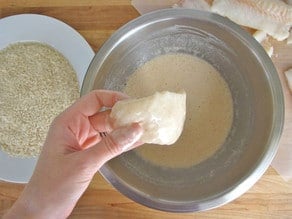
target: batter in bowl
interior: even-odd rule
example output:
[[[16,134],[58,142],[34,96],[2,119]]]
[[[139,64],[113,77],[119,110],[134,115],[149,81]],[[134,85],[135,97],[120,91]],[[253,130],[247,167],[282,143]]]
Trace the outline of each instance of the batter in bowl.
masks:
[[[134,150],[144,160],[160,166],[174,168],[185,168],[195,165],[213,155],[222,145],[226,139],[231,128],[233,117],[233,103],[231,93],[227,84],[218,71],[211,65],[202,59],[186,54],[179,53],[177,54],[168,54],[159,56],[147,62],[136,70],[128,79],[127,83],[124,90],[129,96],[136,97],[142,97],[151,95],[157,91],[162,91],[166,90],[175,92],[183,89],[186,91],[187,97],[186,119],[183,132],[178,141],[171,146],[151,145],[146,144]]]

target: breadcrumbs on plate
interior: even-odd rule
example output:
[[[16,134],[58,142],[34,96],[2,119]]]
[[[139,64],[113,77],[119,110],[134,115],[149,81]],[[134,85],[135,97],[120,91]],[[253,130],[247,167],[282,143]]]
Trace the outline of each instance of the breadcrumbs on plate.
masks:
[[[50,46],[42,43],[34,42],[21,42],[12,44],[0,51],[0,145],[3,151],[12,156],[23,157],[28,157],[37,156],[40,152],[50,125],[55,116],[56,116],[75,101],[79,96],[79,88],[76,74],[69,62],[63,55]]]

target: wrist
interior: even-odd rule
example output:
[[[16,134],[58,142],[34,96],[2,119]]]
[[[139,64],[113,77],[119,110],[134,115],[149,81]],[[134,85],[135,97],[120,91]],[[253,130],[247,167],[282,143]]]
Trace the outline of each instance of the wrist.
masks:
[[[42,218],[44,217],[39,217],[40,214],[34,211],[30,208],[29,204],[25,202],[20,198],[19,198],[8,211],[4,216],[3,219],[10,219],[17,218],[22,217],[20,218],[26,219],[30,218],[33,219],[38,218]]]
[[[63,209],[58,209],[58,204],[56,207],[56,202],[52,202],[49,200],[47,200],[47,196],[45,194],[41,194],[33,189],[32,191],[29,187],[26,187],[25,189],[18,199],[4,216],[3,219],[12,219],[16,218],[31,219],[38,219],[63,218],[67,218],[71,212],[70,210],[67,211]]]

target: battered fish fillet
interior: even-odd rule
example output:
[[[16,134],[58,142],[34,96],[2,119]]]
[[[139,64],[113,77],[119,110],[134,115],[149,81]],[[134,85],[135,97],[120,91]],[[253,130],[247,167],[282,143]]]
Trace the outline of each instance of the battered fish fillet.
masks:
[[[186,93],[183,91],[179,93],[165,91],[161,92],[157,92],[153,95],[137,99],[129,99],[117,102],[112,108],[110,116],[113,122],[114,127],[121,127],[137,121],[142,127],[144,132],[140,140],[141,142],[148,143],[166,145],[170,145],[176,142],[180,136],[182,132],[184,124],[186,112]]]
[[[292,6],[288,5],[282,1],[276,0],[214,0],[211,9],[214,12],[227,17],[238,24],[256,29],[261,30],[265,32],[277,40],[281,41],[289,37],[289,30],[292,24]]]

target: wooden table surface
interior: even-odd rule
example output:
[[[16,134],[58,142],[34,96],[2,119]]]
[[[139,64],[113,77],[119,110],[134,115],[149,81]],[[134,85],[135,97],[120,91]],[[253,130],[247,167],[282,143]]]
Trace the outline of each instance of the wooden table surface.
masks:
[[[205,212],[180,214],[162,212],[145,207],[134,202],[121,194],[110,185],[97,173],[88,189],[79,201],[70,218],[157,218],[162,219],[171,218],[175,219],[180,218],[292,218],[292,182],[286,183],[271,166],[261,179],[246,193],[237,199],[226,205],[216,209]],[[0,0],[0,18],[21,13],[33,13],[42,14],[54,17],[67,23],[81,33],[86,39],[96,52],[109,36],[118,28],[129,21],[139,16],[138,12],[131,6],[129,0],[60,0],[56,1],[46,0]],[[19,195],[25,185],[0,182],[0,217],[12,205]],[[285,43],[273,42],[276,55],[272,58],[282,79],[283,72],[285,70],[292,67],[292,46],[285,45]],[[286,125],[283,139],[281,140],[281,144],[289,144],[289,129],[291,132],[292,98],[291,93],[288,92],[286,84],[284,80],[282,80],[285,91],[286,99],[286,107],[288,106],[290,124]]]

